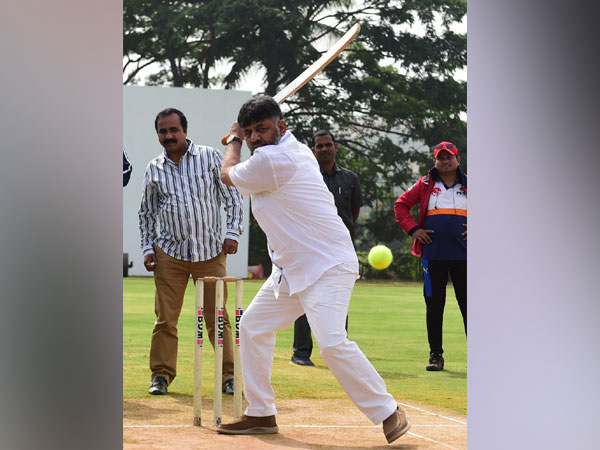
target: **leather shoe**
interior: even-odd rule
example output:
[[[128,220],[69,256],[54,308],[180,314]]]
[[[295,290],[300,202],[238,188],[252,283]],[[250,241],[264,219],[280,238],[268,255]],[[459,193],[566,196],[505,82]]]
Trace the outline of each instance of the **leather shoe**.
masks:
[[[410,427],[410,421],[407,416],[405,412],[397,407],[393,414],[383,421],[383,431],[389,444],[400,437],[408,431]]]
[[[238,421],[228,424],[220,425],[217,429],[218,432],[222,434],[274,434],[278,432],[278,428],[274,415],[262,417],[258,417],[242,415]]]
[[[427,372],[428,371],[439,371],[443,370],[444,366],[444,360],[441,354],[437,353],[431,353],[430,356],[429,361],[426,367]]]
[[[314,366],[314,363],[307,357],[302,357],[294,355],[291,358],[291,363],[294,364],[301,366]]]
[[[163,395],[167,394],[167,381],[165,377],[161,376],[157,376],[152,379],[152,381],[151,385],[149,389],[149,393],[153,395]]]
[[[234,379],[232,378],[230,379],[225,381],[222,386],[222,392],[226,394],[227,395],[233,395],[234,393]]]

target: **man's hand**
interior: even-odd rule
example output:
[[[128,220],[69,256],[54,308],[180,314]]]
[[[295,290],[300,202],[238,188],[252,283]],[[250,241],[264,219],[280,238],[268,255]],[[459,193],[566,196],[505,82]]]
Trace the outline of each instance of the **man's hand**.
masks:
[[[156,255],[156,254],[151,253],[144,256],[144,265],[147,271],[151,272],[154,271],[157,265],[158,261]]]
[[[230,239],[225,239],[223,245],[223,250],[222,248],[223,253],[228,254],[233,254],[237,253],[238,243],[237,241]]]
[[[467,241],[467,231],[465,228],[465,230],[462,234],[464,240]],[[465,226],[463,227],[467,228],[467,224],[466,223],[462,225]]]
[[[232,123],[230,130],[229,135],[239,137],[243,142],[244,138],[244,131],[237,121]]]
[[[241,145],[233,140],[232,142],[227,145],[223,158],[220,176],[221,181],[228,186],[234,186],[234,185],[229,176],[230,170],[236,165],[240,163],[241,153]],[[229,136],[236,136],[243,141],[244,139],[244,130],[237,122],[233,122],[231,126]]]
[[[417,229],[417,230],[413,232],[412,236],[423,244],[430,244],[432,241],[431,236],[430,238],[429,233],[433,233],[435,231],[433,230]]]

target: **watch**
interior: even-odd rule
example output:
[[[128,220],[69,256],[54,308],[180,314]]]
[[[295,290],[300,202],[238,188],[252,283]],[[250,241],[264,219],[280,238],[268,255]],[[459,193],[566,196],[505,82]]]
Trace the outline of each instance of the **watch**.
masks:
[[[226,141],[226,143],[227,145],[234,141],[239,143],[241,146],[243,142],[239,137],[233,135],[229,135],[229,136]]]

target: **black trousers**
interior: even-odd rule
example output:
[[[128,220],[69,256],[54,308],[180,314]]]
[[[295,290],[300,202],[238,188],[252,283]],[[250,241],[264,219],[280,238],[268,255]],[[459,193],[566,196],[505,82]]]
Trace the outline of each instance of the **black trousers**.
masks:
[[[442,342],[443,316],[446,298],[446,288],[449,274],[453,283],[455,295],[462,315],[465,333],[467,335],[467,264],[466,260],[422,260],[424,271],[424,294],[426,305],[426,320],[428,337],[430,352],[435,353],[443,353]]]
[[[294,331],[293,354],[298,357],[305,358],[310,358],[312,353],[313,345],[310,326],[306,317],[306,315],[302,315],[294,322]],[[348,315],[346,318],[346,333],[348,329]]]

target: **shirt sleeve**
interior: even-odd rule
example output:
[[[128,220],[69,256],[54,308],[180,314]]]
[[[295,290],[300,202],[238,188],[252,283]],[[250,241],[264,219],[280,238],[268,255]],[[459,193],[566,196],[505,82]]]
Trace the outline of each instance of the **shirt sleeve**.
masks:
[[[399,226],[408,234],[416,227],[418,226],[417,222],[413,219],[410,213],[411,208],[419,202],[421,194],[424,184],[421,178],[411,187],[402,194],[396,201],[394,205],[394,209],[395,219]]]
[[[158,194],[151,180],[151,165],[149,165],[146,170],[143,187],[142,198],[140,208],[138,212],[140,233],[141,237],[141,247],[144,256],[150,253],[154,253],[154,238],[156,230],[156,215],[158,211]]]
[[[352,174],[354,175],[354,181],[352,193],[351,206],[352,209],[360,208],[363,204],[362,193],[358,176],[356,174]]]
[[[268,156],[257,150],[254,155],[247,160],[236,165],[229,171],[229,176],[234,185],[239,189],[242,194],[249,195],[264,192],[271,192],[278,189],[278,185],[276,172]]]
[[[237,188],[226,185],[220,180],[220,173],[222,162],[222,155],[219,150],[213,148],[213,171],[219,195],[225,206],[227,226],[225,239],[230,239],[238,241],[243,231],[243,198]]]

